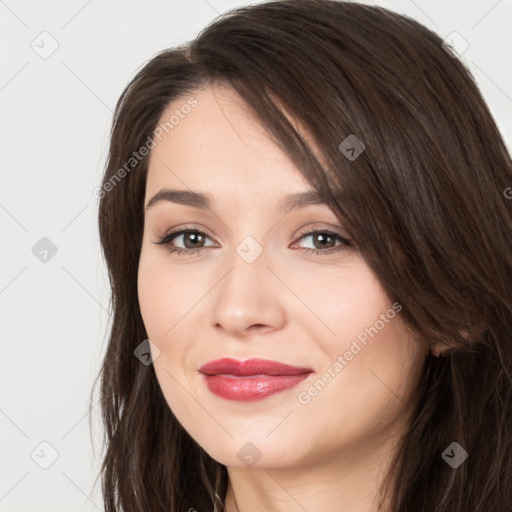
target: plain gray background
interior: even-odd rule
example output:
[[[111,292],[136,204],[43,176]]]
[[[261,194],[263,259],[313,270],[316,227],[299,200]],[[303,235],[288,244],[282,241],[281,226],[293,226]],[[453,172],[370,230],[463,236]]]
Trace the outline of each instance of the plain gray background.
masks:
[[[109,290],[97,232],[97,201],[92,192],[100,183],[107,152],[112,111],[123,88],[139,68],[159,50],[188,41],[219,14],[235,6],[258,3],[222,0],[118,1],[81,0],[45,2],[0,0],[1,34],[0,76],[2,185],[0,189],[0,218],[2,230],[0,290],[2,357],[0,414],[1,448],[0,512],[103,510],[99,487],[91,488],[100,466],[100,454],[92,452],[87,415],[89,394],[105,348],[108,317]],[[385,0],[373,3],[413,17],[445,38],[456,31],[468,45],[461,57],[473,73],[510,149],[512,138],[512,30],[512,2],[508,0],[455,1]],[[99,440],[99,422],[92,433]]]

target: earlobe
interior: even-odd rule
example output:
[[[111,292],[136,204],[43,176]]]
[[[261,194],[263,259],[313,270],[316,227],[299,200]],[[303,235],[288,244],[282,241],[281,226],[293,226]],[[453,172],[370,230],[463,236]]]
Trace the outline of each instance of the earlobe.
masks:
[[[450,354],[452,348],[445,346],[442,347],[438,345],[433,345],[435,346],[430,349],[430,353],[434,356],[439,358],[440,357],[446,356]]]
[[[438,357],[447,356],[454,351],[454,347],[442,346],[442,349],[440,345],[437,344],[430,348],[430,352],[433,356]],[[460,332],[463,338],[467,341],[470,339],[470,335],[468,331],[466,330]]]
[[[430,349],[430,353],[436,357],[440,357],[440,353],[441,353],[439,348],[437,345]]]

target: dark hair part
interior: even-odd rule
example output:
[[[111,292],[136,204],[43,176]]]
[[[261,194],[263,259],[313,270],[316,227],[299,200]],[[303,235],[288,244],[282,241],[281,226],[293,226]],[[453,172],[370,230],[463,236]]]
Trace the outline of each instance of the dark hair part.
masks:
[[[483,512],[512,510],[512,203],[502,192],[512,185],[512,164],[501,135],[471,75],[462,62],[442,47],[440,37],[412,19],[379,7],[328,0],[292,0],[242,7],[219,17],[191,43],[159,53],[140,70],[124,90],[116,106],[103,186],[151,136],[168,104],[215,82],[235,89],[312,186],[339,215],[367,263],[376,274],[391,300],[402,304],[401,317],[424,345],[440,344],[450,348],[444,357],[426,357],[412,419],[382,490],[390,493],[393,512]],[[112,289],[111,308],[113,320],[101,373],[101,406],[106,450],[101,471],[103,495],[107,512],[210,510],[218,490],[222,507],[227,486],[227,469],[210,457],[184,430],[167,405],[151,365],[142,365],[132,352],[147,337],[137,300],[137,276],[144,221],[143,205],[148,161],[145,157],[130,174],[100,198],[99,231]],[[468,460],[453,470],[440,455],[454,441],[469,453]],[[351,162],[337,147],[352,133],[366,145],[362,154]],[[307,131],[310,141],[299,133],[291,118]]]

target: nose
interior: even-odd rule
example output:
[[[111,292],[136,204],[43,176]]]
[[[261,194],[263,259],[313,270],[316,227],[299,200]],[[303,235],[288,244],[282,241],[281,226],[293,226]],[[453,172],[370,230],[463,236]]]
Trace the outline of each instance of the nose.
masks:
[[[216,329],[221,329],[227,334],[234,337],[243,338],[257,331],[262,332],[277,330],[283,327],[286,321],[286,312],[282,298],[284,295],[283,286],[268,266],[272,267],[265,249],[258,258],[250,263],[246,261],[236,252],[230,262],[232,266],[212,292],[214,291],[213,324]]]

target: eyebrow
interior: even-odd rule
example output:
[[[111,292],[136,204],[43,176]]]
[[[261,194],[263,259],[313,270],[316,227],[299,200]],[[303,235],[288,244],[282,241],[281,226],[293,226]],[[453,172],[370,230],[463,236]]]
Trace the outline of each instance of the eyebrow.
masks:
[[[201,209],[212,209],[213,205],[213,198],[207,194],[187,190],[163,188],[154,195],[149,201],[145,208],[147,210],[158,203],[165,202],[171,202]],[[304,192],[292,194],[285,197],[277,213],[284,214],[296,209],[309,205],[316,204],[326,204],[325,200],[320,197],[319,193],[315,190],[311,190]]]

